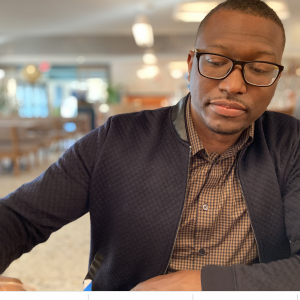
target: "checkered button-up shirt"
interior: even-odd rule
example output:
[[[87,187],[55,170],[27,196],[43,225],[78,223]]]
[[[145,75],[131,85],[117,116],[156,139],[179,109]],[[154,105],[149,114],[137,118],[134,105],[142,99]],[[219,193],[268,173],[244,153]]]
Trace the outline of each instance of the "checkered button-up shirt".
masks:
[[[184,208],[178,233],[167,273],[183,270],[195,270],[211,264],[225,266],[236,264],[251,264],[258,256],[257,246],[240,185],[236,173],[237,160],[240,150],[252,142],[254,135],[254,124],[245,130],[236,144],[221,155],[206,152],[196,132],[191,118],[190,99],[189,99],[186,111],[187,124],[191,147],[191,152],[187,190]]]

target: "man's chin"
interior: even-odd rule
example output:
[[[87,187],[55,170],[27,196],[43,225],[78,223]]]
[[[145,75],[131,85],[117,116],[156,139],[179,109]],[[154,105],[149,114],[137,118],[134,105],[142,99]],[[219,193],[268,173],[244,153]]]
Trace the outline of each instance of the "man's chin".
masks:
[[[236,135],[240,133],[240,134],[249,126],[244,126],[233,128],[228,127],[224,126],[213,126],[210,124],[206,124],[207,128],[211,131],[217,134],[230,136],[231,135]]]

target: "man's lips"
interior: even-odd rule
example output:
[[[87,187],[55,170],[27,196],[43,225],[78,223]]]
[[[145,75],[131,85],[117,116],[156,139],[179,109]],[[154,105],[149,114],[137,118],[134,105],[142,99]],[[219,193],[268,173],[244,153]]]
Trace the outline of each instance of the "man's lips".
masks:
[[[223,99],[218,99],[216,100],[211,100],[209,103],[210,108],[217,114],[222,116],[231,117],[236,117],[240,116],[245,113],[246,109],[246,107],[238,102],[230,101]]]
[[[211,100],[210,103],[211,104],[222,106],[227,107],[225,108],[231,109],[246,110],[245,106],[237,102],[225,100],[226,99],[217,99],[215,100]]]

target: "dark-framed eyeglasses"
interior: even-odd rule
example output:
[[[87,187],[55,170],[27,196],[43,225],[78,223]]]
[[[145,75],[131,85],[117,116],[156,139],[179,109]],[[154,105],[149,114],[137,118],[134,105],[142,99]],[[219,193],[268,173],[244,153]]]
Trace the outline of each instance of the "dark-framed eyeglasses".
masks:
[[[223,55],[212,53],[200,52],[195,48],[195,54],[197,58],[198,64],[198,68],[199,74],[207,78],[211,79],[220,80],[225,78],[230,75],[236,65],[240,65],[242,68],[242,75],[245,82],[251,85],[261,87],[268,87],[272,85],[278,78],[284,67],[281,65],[269,62],[263,61],[238,61],[230,58]]]

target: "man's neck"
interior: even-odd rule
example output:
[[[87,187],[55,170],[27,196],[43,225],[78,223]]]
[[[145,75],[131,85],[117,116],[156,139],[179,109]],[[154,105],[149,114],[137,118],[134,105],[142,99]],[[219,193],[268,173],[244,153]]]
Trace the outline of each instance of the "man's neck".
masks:
[[[208,137],[200,131],[196,129],[196,131],[205,149],[208,153],[217,153],[221,155],[227,151],[230,148],[236,144],[239,139],[241,135],[241,133],[239,133],[235,135],[223,135],[211,132],[209,137]]]

